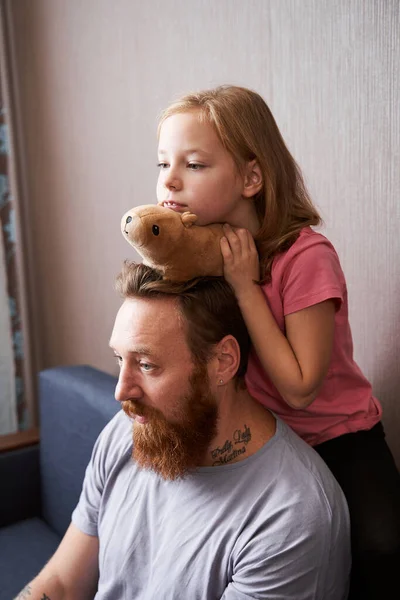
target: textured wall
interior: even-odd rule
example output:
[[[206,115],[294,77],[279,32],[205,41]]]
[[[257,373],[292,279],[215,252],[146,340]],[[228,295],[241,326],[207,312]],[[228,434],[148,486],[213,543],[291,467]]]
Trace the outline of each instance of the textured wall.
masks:
[[[400,25],[398,0],[195,0],[143,1],[121,0],[12,0],[16,60],[26,164],[26,213],[30,235],[30,268],[36,328],[40,335],[39,366],[84,362],[112,371],[114,367],[106,345],[118,303],[111,286],[123,257],[133,255],[119,234],[119,218],[131,205],[150,202],[155,199],[156,163],[156,115],[171,98],[182,92],[226,82],[253,87],[266,98],[294,155],[302,167],[314,198],[326,221],[325,231],[337,247],[348,280],[351,316],[357,359],[374,384],[375,391],[383,403],[390,442],[400,462],[400,409],[398,405],[400,382],[400,274],[399,85]]]

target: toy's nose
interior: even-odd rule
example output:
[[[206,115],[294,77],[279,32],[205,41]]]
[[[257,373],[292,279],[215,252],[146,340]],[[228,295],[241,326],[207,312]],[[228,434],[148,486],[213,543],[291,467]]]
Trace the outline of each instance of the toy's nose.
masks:
[[[141,246],[145,242],[146,234],[146,228],[144,227],[140,218],[137,214],[131,212],[123,216],[121,220],[121,230],[124,236],[129,242],[135,246]]]

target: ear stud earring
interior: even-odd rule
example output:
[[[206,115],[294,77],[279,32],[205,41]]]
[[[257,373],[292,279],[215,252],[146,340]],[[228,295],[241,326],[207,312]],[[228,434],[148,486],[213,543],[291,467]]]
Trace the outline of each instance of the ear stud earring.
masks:
[[[217,382],[221,385],[224,383],[223,379],[221,379]]]

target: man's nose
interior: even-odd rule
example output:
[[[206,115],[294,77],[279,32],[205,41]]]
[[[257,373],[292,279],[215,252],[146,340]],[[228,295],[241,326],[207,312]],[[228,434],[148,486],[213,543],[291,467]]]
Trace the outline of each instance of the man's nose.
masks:
[[[130,399],[141,399],[143,395],[143,391],[136,381],[134,381],[132,377],[125,375],[121,370],[118,380],[115,391],[115,399],[120,402]]]

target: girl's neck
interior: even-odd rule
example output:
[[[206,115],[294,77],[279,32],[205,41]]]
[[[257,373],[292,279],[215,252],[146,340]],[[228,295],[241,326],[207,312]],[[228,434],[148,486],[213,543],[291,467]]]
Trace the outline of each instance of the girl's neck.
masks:
[[[229,224],[233,227],[240,228],[244,228],[248,230],[254,237],[258,231],[260,227],[259,219],[256,212],[254,203],[253,199],[242,199],[241,203],[237,211],[229,220]]]

